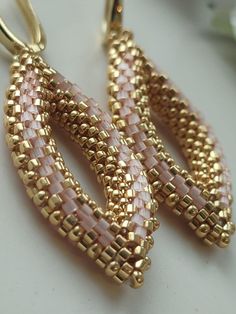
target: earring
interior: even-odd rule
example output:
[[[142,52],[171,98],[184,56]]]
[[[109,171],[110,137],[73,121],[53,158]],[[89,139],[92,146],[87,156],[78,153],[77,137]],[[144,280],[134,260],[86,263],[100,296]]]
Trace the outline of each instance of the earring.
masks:
[[[5,109],[5,122],[7,133],[6,138],[14,163],[25,186],[27,193],[42,214],[59,233],[62,237],[66,238],[90,257],[111,277],[118,283],[129,282],[131,286],[136,288],[141,286],[143,282],[143,273],[150,265],[150,260],[147,254],[153,243],[152,232],[158,228],[158,222],[155,216],[158,202],[152,200],[151,187],[147,182],[146,173],[141,163],[128,147],[125,139],[121,136],[111,120],[110,116],[102,111],[94,100],[85,96],[77,86],[72,84],[61,75],[49,66],[45,62],[39,54],[45,47],[45,36],[42,28],[34,12],[29,0],[18,0],[20,6],[28,20],[33,37],[33,43],[27,45],[11,33],[4,22],[0,18],[0,42],[15,56],[11,68],[11,84],[7,94]],[[50,118],[58,122],[70,135],[75,142],[80,144],[91,165],[97,176],[99,182],[103,184],[107,203],[106,210],[101,209],[82,189],[80,184],[66,166],[62,156],[58,151],[54,140],[51,135]]]
[[[230,241],[230,236],[235,232],[235,226],[231,220],[231,206],[232,202],[231,187],[229,172],[225,164],[221,149],[211,130],[183,96],[171,84],[165,76],[160,73],[146,57],[143,52],[134,42],[132,33],[122,28],[122,22],[123,0],[110,1],[106,0],[106,16],[104,25],[105,39],[109,62],[109,103],[112,113],[113,121],[122,136],[126,136],[126,140],[146,169],[149,181],[152,185],[156,200],[166,206],[177,215],[183,217],[196,235],[209,245],[215,244],[221,247],[226,247]],[[192,175],[179,167],[167,151],[158,135],[155,127],[151,120],[150,107],[168,127],[176,139],[187,160]]]

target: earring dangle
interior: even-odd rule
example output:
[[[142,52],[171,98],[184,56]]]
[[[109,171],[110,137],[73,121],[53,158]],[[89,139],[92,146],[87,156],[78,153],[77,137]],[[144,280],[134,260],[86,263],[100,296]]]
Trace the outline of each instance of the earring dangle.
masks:
[[[72,84],[47,64],[39,54],[45,47],[45,36],[42,28],[34,12],[29,0],[17,0],[28,21],[32,32],[33,40],[31,44],[27,44],[18,39],[8,28],[1,18],[0,23],[0,41],[14,56],[11,68],[11,84],[7,94],[5,109],[6,138],[14,163],[25,186],[27,193],[42,214],[59,233],[62,237],[66,238],[90,257],[111,277],[118,283],[128,282],[131,286],[136,288],[141,286],[143,282],[143,273],[150,267],[150,260],[147,254],[153,244],[152,232],[158,228],[158,222],[155,216],[157,208],[157,202],[152,199],[150,186],[147,181],[146,173],[141,163],[128,147],[125,139],[119,133],[108,114],[103,112],[94,100],[85,96],[77,86]],[[106,209],[101,209],[82,189],[79,183],[74,177],[65,164],[62,155],[58,152],[55,141],[51,135],[50,118],[58,122],[82,148],[97,176],[99,182],[103,184],[107,203]]]
[[[229,172],[225,164],[221,149],[211,130],[200,116],[187,101],[155,67],[146,57],[143,52],[134,42],[132,33],[123,29],[122,24],[123,0],[106,0],[106,16],[104,25],[105,43],[108,52],[109,66],[109,84],[108,89],[110,106],[114,123],[131,148],[147,170],[149,182],[153,187],[156,200],[166,206],[177,215],[183,217],[196,235],[209,245],[215,244],[221,247],[225,247],[229,244],[231,235],[235,232],[235,226],[231,220],[232,211],[231,207],[232,203],[231,184]],[[167,125],[176,139],[187,160],[191,174],[179,167],[164,146],[151,119],[150,108]]]

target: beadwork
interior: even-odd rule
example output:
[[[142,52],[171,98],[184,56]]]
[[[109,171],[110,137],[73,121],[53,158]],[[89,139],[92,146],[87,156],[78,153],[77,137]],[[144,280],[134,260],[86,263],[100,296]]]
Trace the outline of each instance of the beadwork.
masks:
[[[109,84],[108,88],[109,98],[109,103],[112,113],[113,121],[119,130],[121,135],[125,136],[128,143],[147,170],[149,181],[153,187],[156,200],[172,210],[176,214],[185,218],[189,226],[193,229],[197,236],[203,239],[209,245],[216,244],[221,247],[226,247],[230,241],[230,236],[235,232],[235,226],[231,220],[232,211],[231,207],[232,201],[230,177],[219,144],[197,112],[193,109],[185,98],[175,89],[164,75],[160,73],[146,57],[143,52],[134,42],[132,33],[122,29],[121,25],[115,26],[108,35],[107,41],[109,64]],[[161,140],[158,136],[156,128],[152,122],[150,108],[165,123],[176,138],[188,162],[191,172],[191,176],[187,171],[180,168],[166,150]]]
[[[155,216],[156,206],[151,197],[151,189],[147,181],[145,171],[113,124],[109,115],[101,111],[95,101],[84,96],[78,87],[68,82],[59,74],[52,69],[38,56],[29,51],[24,51],[15,58],[12,68],[11,86],[7,94],[6,115],[7,141],[12,153],[14,163],[30,197],[44,216],[58,231],[63,237],[67,238],[96,261],[99,266],[105,269],[106,273],[120,283],[130,280],[132,286],[137,287],[143,283],[143,271],[148,268],[150,261],[146,254],[154,242],[150,234],[159,226]],[[51,136],[51,129],[48,123],[50,117],[59,122],[70,134],[72,139],[80,144],[99,180],[104,186],[107,203],[107,209],[103,210],[83,192],[79,184],[65,165],[62,156],[57,150],[55,141]]]

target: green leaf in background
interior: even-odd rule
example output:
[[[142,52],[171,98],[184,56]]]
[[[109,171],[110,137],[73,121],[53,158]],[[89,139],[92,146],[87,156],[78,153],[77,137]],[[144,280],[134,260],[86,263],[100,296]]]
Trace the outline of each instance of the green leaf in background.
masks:
[[[216,9],[212,19],[212,24],[215,29],[224,35],[226,35],[232,37],[236,39],[236,4],[233,5],[230,5],[222,6],[221,5],[219,9]]]

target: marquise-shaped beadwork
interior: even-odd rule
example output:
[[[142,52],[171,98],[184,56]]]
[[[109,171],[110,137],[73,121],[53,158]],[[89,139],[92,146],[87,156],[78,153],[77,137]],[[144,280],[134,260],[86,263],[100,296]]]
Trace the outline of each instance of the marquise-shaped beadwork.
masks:
[[[5,117],[7,132],[7,142],[12,152],[12,157],[19,174],[25,185],[28,194],[43,215],[58,231],[63,237],[67,238],[94,260],[105,272],[109,276],[119,283],[128,282],[134,287],[140,287],[143,282],[143,272],[151,265],[147,254],[153,243],[151,234],[159,226],[155,215],[158,204],[152,200],[151,191],[143,166],[128,147],[127,143],[112,122],[111,117],[102,111],[94,100],[85,96],[77,86],[72,84],[45,63],[42,58],[26,49],[20,55],[16,57],[12,66],[11,86],[7,94],[7,103],[5,107]],[[57,122],[67,131],[75,142],[80,144],[91,165],[92,169],[96,172],[98,181],[103,184],[107,201],[106,209],[100,208],[82,189],[79,183],[65,165],[63,158],[57,149],[55,141],[51,136],[50,118]]]
[[[231,182],[228,169],[225,165],[224,158],[217,142],[210,129],[188,102],[171,84],[164,75],[158,72],[154,66],[146,58],[141,49],[137,47],[130,32],[119,29],[111,32],[108,45],[109,67],[109,100],[114,122],[122,135],[125,135],[133,150],[147,170],[149,182],[153,187],[156,199],[172,210],[176,214],[185,218],[188,224],[200,238],[209,245],[216,244],[221,247],[227,246],[230,241],[230,236],[235,232],[235,225],[231,222],[232,206]],[[180,168],[166,150],[151,119],[150,108],[157,114],[159,119],[165,123],[176,138],[188,162],[191,172],[191,176],[187,171]]]

